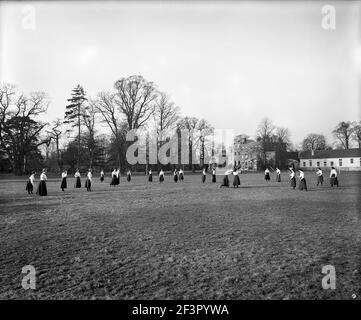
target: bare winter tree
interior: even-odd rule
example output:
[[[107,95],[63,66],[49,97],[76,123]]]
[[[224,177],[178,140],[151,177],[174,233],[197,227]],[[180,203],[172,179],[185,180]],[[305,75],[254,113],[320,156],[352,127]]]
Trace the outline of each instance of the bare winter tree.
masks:
[[[49,102],[44,92],[36,92],[32,93],[28,96],[21,94],[17,96],[15,91],[15,87],[6,83],[0,89],[0,146],[2,150],[7,156],[11,164],[16,175],[23,175],[27,155],[38,150],[38,147],[49,142],[48,138],[41,139],[40,136],[47,124],[36,120],[38,116],[46,112]]]
[[[87,130],[85,137],[87,148],[89,155],[89,168],[92,168],[93,164],[94,156],[96,149],[95,130],[97,111],[96,105],[95,101],[94,101],[90,99],[89,101],[89,105],[85,111],[82,120]]]
[[[326,139],[324,135],[320,134],[310,133],[312,134],[307,135],[307,137],[303,140],[302,145],[302,150],[304,151],[311,150],[309,151],[316,150],[322,150],[326,149]]]
[[[340,141],[343,148],[345,149],[349,149],[349,144],[353,133],[353,129],[352,125],[350,121],[341,121],[332,132],[335,137]]]
[[[56,119],[51,126],[51,130],[49,131],[47,131],[50,136],[50,138],[54,140],[56,145],[57,161],[58,166],[60,171],[62,171],[62,162],[60,156],[60,149],[59,145],[60,141],[60,138],[63,132],[62,131],[63,121],[60,119]]]
[[[257,131],[257,139],[263,142],[268,142],[272,141],[272,136],[274,135],[275,127],[272,122],[269,118],[264,118],[260,123],[258,126]]]
[[[95,100],[92,101],[97,111],[101,117],[101,122],[107,126],[110,130],[112,134],[113,148],[112,148],[116,154],[117,162],[120,169],[125,156],[126,148],[126,134],[128,127],[126,123],[121,120],[122,113],[121,115],[120,109],[118,105],[115,101],[115,94],[107,92],[100,92]]]
[[[288,146],[291,142],[290,135],[290,133],[288,128],[281,127],[277,127],[275,130],[276,132],[275,134],[277,142],[286,143]]]
[[[114,98],[115,103],[117,104],[128,125],[129,130],[142,128],[151,116],[155,106],[155,101],[157,97],[157,92],[154,83],[146,81],[142,76],[131,76],[127,78],[122,78],[116,81],[114,87],[116,91]]]
[[[357,142],[358,143],[358,147],[361,148],[361,121],[357,122],[354,122],[353,125],[353,134],[352,136],[353,140]]]

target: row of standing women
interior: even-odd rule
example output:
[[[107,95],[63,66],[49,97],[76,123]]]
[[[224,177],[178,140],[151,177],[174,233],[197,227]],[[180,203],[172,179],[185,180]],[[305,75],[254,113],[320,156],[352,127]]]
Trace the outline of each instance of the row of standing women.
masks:
[[[233,187],[237,189],[240,185],[239,171],[235,168],[232,170],[226,170],[220,187],[230,187],[228,175],[233,174]],[[36,193],[41,196],[47,196],[46,180],[47,181],[46,171],[44,168],[40,176],[40,181]],[[115,186],[120,184],[120,170],[115,168],[112,172],[110,185]],[[33,172],[29,178],[26,187],[28,194],[33,194],[35,183],[35,172]],[[307,191],[307,185],[303,169],[299,169],[299,189]],[[331,187],[339,185],[336,168],[332,167],[330,173],[330,183]],[[184,182],[184,171],[181,169],[173,171],[173,176],[174,182]],[[87,191],[91,191],[92,180],[93,176],[90,168],[87,173],[87,176],[85,184]],[[295,189],[297,184],[296,181],[296,176],[294,168],[290,167],[290,184],[293,189]],[[60,187],[63,192],[67,187],[67,170],[63,171],[61,176],[62,178]],[[317,186],[321,185],[322,187],[324,181],[322,169],[318,168],[316,172],[317,178]],[[78,169],[74,175],[75,179],[75,188],[81,188],[81,176]],[[281,183],[281,171],[276,167],[276,181]],[[162,168],[159,173],[159,183],[163,183],[165,174]],[[266,167],[265,174],[265,180],[269,182],[271,180],[270,175],[270,170]],[[207,178],[207,173],[205,169],[202,170],[202,183],[205,183]],[[212,168],[212,183],[216,183],[216,169]],[[153,175],[152,170],[149,170],[148,177],[149,182],[153,182]],[[130,183],[132,174],[130,170],[127,171],[127,181]],[[100,174],[100,181],[103,182],[105,175],[103,169]]]

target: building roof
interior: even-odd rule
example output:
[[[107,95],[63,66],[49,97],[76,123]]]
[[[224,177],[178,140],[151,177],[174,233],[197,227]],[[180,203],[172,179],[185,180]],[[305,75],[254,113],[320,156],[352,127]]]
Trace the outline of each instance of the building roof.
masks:
[[[316,159],[337,158],[344,158],[361,157],[361,148],[355,148],[351,149],[333,150],[316,150],[314,151],[314,155],[312,155],[311,151],[308,151],[300,152],[299,158],[302,159]]]

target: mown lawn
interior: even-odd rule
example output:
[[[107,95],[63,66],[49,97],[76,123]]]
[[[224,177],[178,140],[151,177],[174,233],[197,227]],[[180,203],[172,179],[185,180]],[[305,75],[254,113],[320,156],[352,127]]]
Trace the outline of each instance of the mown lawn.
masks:
[[[59,188],[61,179],[48,181],[48,197],[28,196],[25,191],[25,180],[0,180],[0,299],[219,299],[344,299],[361,298],[361,244],[360,201],[361,173],[342,173],[340,177],[341,188],[330,189],[327,178],[323,187],[316,187],[315,173],[306,173],[310,191],[291,190],[288,183],[288,175],[283,173],[283,183],[265,183],[262,174],[241,174],[241,188],[221,189],[208,178],[206,184],[202,185],[200,175],[185,177],[185,184],[174,183],[168,175],[164,184],[148,183],[146,177],[137,176],[128,184],[123,176],[120,187],[113,189],[109,187],[109,178],[102,184],[96,179],[91,193],[73,188],[73,179],[68,180],[68,190],[63,194]],[[36,290],[24,290],[21,285],[21,268],[26,265],[35,266],[37,275]],[[321,283],[323,275],[320,271],[324,265],[333,265],[336,270],[336,290],[323,290]]]

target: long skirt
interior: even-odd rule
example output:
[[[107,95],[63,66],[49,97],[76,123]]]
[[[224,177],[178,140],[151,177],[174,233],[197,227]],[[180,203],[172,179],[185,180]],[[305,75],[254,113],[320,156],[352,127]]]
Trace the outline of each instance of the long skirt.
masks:
[[[120,183],[120,177],[119,176],[117,177],[116,175],[115,180],[115,185],[119,185]]]
[[[339,185],[338,178],[333,175],[332,175],[330,179],[330,184],[332,188],[335,184],[338,188]]]
[[[178,180],[178,176],[176,173],[174,176],[174,182],[176,182],[177,184]]]
[[[153,181],[152,174],[149,174],[148,181],[151,182]]]
[[[305,179],[301,179],[299,185],[299,190],[303,190],[307,191],[307,186],[306,181]]]
[[[324,179],[322,175],[320,176],[318,176],[317,181],[317,187],[319,184],[323,185],[323,183]]]
[[[266,181],[270,181],[270,174],[268,173],[266,174],[265,175],[265,179]]]
[[[101,182],[105,181],[104,180],[104,176],[101,176],[100,179]]]
[[[212,175],[212,183],[216,183],[216,175]]]
[[[279,174],[277,174],[277,182],[281,182],[281,175]]]
[[[164,177],[162,174],[159,178],[159,182],[162,183],[164,182]]]
[[[179,180],[182,181],[184,180],[184,176],[183,173],[180,173],[179,176]]]
[[[40,196],[47,196],[47,189],[46,182],[44,181],[40,181],[38,186],[37,191],[36,193]]]
[[[131,175],[127,175],[127,181],[130,182],[131,180]]]
[[[66,178],[62,178],[62,180],[60,188],[63,190],[67,188],[67,182]]]
[[[229,180],[227,175],[226,174],[223,178],[223,180],[221,186],[221,187],[225,186],[223,187],[229,187]]]
[[[202,175],[202,182],[205,183],[206,179],[206,175]]]
[[[77,177],[76,180],[75,184],[75,188],[81,188],[81,181],[80,177]]]
[[[111,185],[115,186],[116,184],[116,177],[117,176],[113,175],[111,181],[110,185]]]
[[[291,177],[290,184],[293,189],[297,188],[296,187],[296,180],[294,176],[292,179]]]
[[[87,191],[91,190],[91,180],[87,178],[85,184],[85,188],[86,186]]]
[[[29,179],[26,185],[26,192],[27,190],[29,194],[32,193],[33,193],[33,185],[30,181]]]
[[[233,181],[233,185],[234,187],[238,187],[240,184],[240,179],[238,175],[234,175]]]

